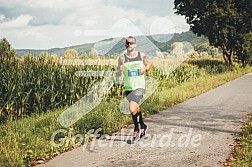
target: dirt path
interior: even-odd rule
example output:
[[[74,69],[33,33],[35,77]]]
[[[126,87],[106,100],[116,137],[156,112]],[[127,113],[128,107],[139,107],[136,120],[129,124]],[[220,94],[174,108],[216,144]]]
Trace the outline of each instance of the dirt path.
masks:
[[[82,146],[68,152],[61,154],[45,164],[39,166],[45,167],[92,166],[162,166],[166,167],[183,166],[222,166],[231,151],[234,137],[241,131],[240,129],[248,111],[252,106],[252,72],[213,90],[174,106],[157,114],[145,119],[145,121],[149,126],[148,134],[145,139],[135,144],[130,144],[132,124],[128,129],[122,129],[117,135],[97,140],[92,144]]]

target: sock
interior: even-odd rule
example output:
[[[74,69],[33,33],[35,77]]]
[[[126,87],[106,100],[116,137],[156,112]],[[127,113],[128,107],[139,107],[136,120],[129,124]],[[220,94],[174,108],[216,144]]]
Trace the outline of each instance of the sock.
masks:
[[[138,122],[138,117],[137,119],[138,115],[138,114],[137,112],[134,116],[132,113],[132,117],[134,124],[135,128],[134,126],[134,131],[137,131],[138,133],[139,129]]]
[[[139,122],[142,130],[143,129],[146,127],[146,126],[143,121],[142,114],[141,112],[138,112],[139,118]]]

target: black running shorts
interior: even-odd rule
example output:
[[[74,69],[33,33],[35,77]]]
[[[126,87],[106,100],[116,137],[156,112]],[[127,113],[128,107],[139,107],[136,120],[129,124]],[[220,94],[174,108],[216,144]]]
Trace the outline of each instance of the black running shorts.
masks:
[[[143,98],[143,93],[144,95],[145,90],[141,88],[131,91],[125,91],[126,97],[129,102],[132,101],[136,102],[138,104],[141,99]]]

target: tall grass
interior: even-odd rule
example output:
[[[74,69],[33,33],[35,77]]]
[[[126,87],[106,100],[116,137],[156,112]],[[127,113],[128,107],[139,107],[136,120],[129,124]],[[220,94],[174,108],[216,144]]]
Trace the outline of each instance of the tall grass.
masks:
[[[252,113],[251,110],[247,120],[244,124],[242,128],[242,132],[238,139],[237,137],[235,148],[234,150],[235,152],[234,156],[229,159],[230,160],[229,165],[233,167],[248,166],[248,167],[251,166],[252,162]]]

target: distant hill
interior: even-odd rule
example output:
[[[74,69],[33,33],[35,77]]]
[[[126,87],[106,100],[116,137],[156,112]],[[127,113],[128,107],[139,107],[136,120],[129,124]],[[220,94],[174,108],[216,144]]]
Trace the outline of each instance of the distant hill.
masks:
[[[171,50],[171,45],[175,42],[182,42],[186,41],[191,43],[195,49],[196,51],[198,45],[204,43],[208,42],[207,38],[203,37],[199,37],[194,34],[190,31],[186,31],[188,32],[183,32],[179,34],[177,33],[173,34],[173,36],[170,34],[161,34],[149,36],[136,36],[137,42],[137,49],[141,51],[143,51],[149,54],[154,54],[154,52],[158,49],[164,52],[170,52]],[[125,38],[108,38],[110,39],[105,39],[97,42],[95,43],[90,43],[72,46],[61,48],[53,48],[46,50],[23,49],[17,49],[16,51],[19,56],[21,56],[27,53],[30,53],[36,56],[38,56],[42,51],[46,51],[50,54],[55,54],[59,56],[62,56],[67,49],[73,49],[77,50],[79,55],[80,55],[86,52],[87,53],[92,49],[90,48],[95,48],[98,52],[99,54],[106,55],[111,55],[118,54],[122,53],[125,49]]]

